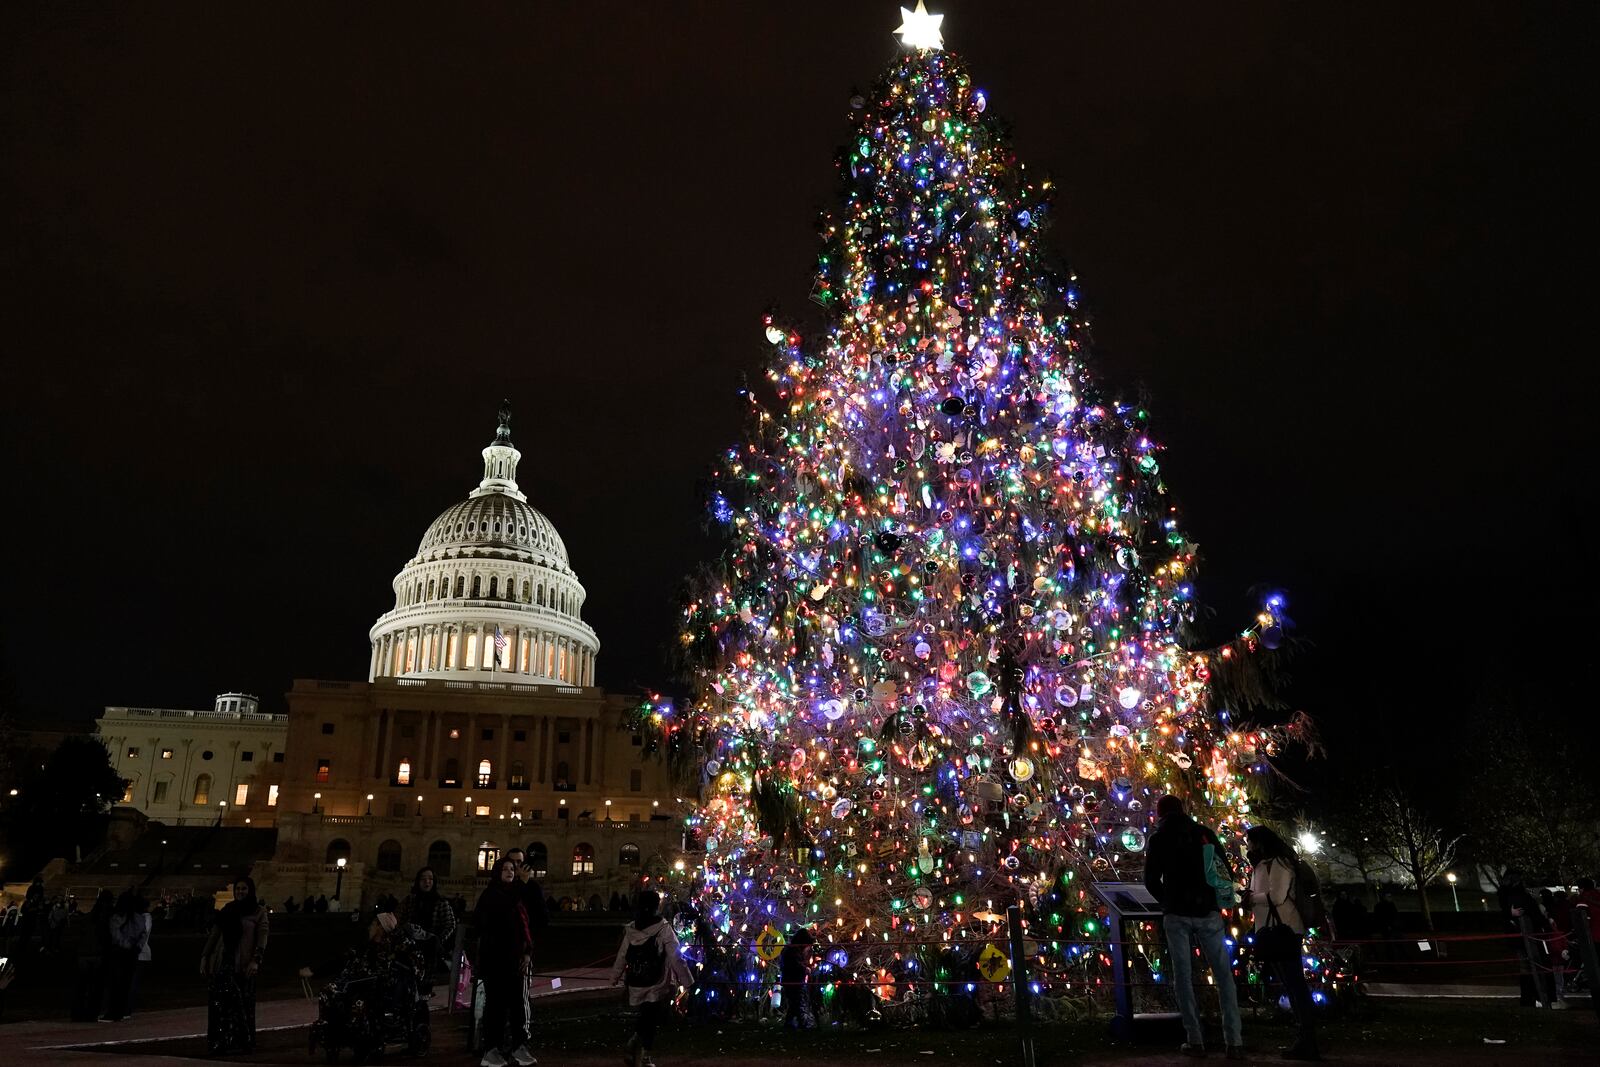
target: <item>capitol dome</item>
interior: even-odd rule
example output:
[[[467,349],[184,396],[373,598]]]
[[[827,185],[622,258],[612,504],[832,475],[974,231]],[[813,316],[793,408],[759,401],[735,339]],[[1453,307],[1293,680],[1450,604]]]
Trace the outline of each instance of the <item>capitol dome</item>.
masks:
[[[394,578],[395,604],[371,629],[372,654],[369,679],[418,677],[515,678],[577,686],[592,686],[598,638],[579,615],[586,594],[570,566],[565,545],[550,520],[530,505],[515,481],[520,453],[510,441],[510,408],[502,406],[496,440],[483,450],[483,479],[468,498],[445,510],[426,530],[415,555]]]

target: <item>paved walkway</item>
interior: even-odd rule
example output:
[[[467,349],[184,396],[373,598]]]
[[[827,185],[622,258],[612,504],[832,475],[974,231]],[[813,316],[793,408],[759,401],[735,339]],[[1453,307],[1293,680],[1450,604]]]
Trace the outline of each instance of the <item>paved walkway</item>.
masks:
[[[181,1064],[190,1067],[198,1062],[195,1058],[125,1052],[109,1062],[103,1052],[109,1046],[135,1046],[143,1042],[165,1041],[206,1036],[207,1010],[203,1004],[198,1006],[138,1013],[119,1023],[90,1023],[59,1020],[41,1020],[8,1024],[0,1029],[0,1045],[6,1067],[32,1067],[36,1065],[94,1064],[98,1067],[131,1067],[138,1064]],[[306,1027],[318,1016],[316,1003],[303,997],[258,1002],[257,1023],[258,1032],[272,1032]],[[564,972],[557,976],[536,976],[532,996],[538,999],[609,988],[609,969],[589,968]]]

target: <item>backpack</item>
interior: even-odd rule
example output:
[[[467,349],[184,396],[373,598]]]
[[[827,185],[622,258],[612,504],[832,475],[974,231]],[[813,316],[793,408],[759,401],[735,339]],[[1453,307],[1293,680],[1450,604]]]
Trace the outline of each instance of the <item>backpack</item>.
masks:
[[[1329,920],[1318,877],[1309,864],[1302,858],[1296,862],[1289,892],[1307,928],[1325,931],[1329,930]]]
[[[1202,847],[1202,864],[1206,883],[1214,894],[1218,910],[1231,909],[1238,905],[1238,893],[1224,851],[1217,845],[1207,841]]]
[[[138,949],[141,938],[142,928],[136,916],[125,916],[119,915],[113,917],[109,924],[110,938],[113,946],[126,951],[132,951]]]
[[[626,985],[635,988],[646,988],[656,985],[662,978],[665,966],[665,952],[656,937],[628,947],[625,957],[624,975]]]

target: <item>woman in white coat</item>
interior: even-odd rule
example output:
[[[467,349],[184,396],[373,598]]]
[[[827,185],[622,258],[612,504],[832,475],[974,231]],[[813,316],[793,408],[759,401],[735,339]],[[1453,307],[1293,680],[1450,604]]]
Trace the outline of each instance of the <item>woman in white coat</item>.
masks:
[[[661,900],[657,892],[645,890],[640,892],[634,921],[625,928],[612,971],[612,984],[627,983],[629,1005],[638,1009],[635,1033],[628,1043],[627,1055],[634,1067],[654,1067],[651,1055],[657,1031],[679,988],[692,984],[692,976],[682,958],[675,932],[659,915]]]
[[[1299,1031],[1295,1042],[1281,1053],[1288,1060],[1316,1060],[1320,1058],[1316,1044],[1314,1006],[1304,973],[1301,946],[1308,925],[1302,915],[1297,897],[1298,854],[1286,841],[1267,827],[1256,825],[1246,831],[1247,856],[1252,866],[1249,888],[1254,923],[1257,958],[1273,967],[1289,999]]]

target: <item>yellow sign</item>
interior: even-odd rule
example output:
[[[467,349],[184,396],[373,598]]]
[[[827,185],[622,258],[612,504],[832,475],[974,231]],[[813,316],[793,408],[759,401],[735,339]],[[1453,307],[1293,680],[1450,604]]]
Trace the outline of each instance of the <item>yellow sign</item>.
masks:
[[[769,962],[776,960],[781,953],[784,942],[782,934],[771,925],[766,925],[755,941],[755,951],[762,960]]]
[[[1000,982],[1005,980],[1010,976],[1011,966],[1007,955],[994,944],[988,944],[980,954],[977,963],[978,970],[987,981]]]

